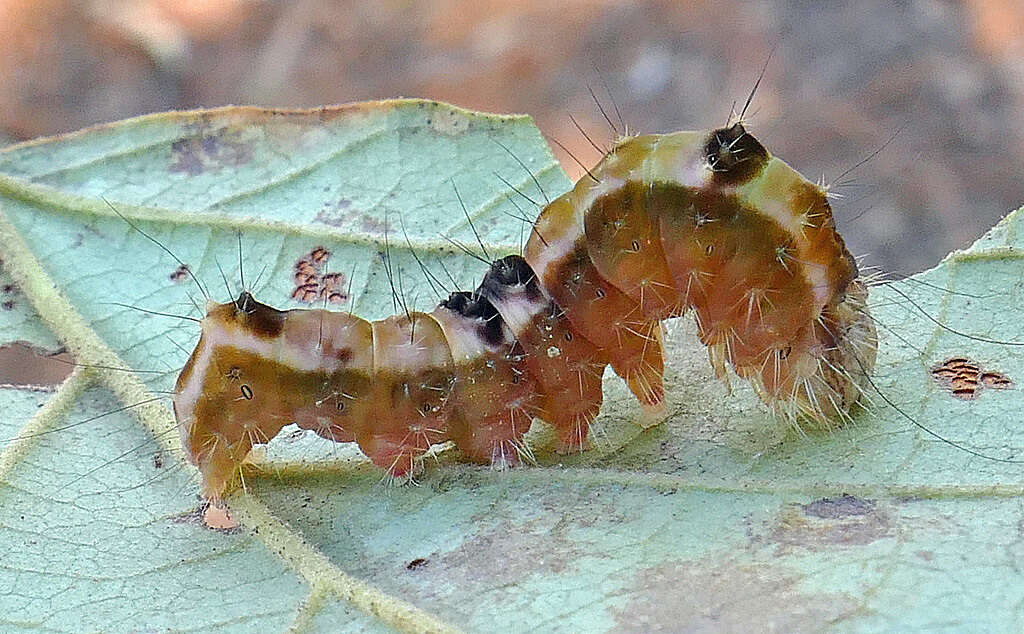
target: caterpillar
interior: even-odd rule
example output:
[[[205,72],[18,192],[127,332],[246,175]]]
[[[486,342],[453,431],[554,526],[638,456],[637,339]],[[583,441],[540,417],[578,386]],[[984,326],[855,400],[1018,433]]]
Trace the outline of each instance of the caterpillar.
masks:
[[[543,207],[522,253],[494,259],[476,290],[454,292],[430,312],[408,311],[373,323],[348,312],[307,309],[279,310],[260,302],[246,289],[229,303],[208,302],[199,340],[178,377],[172,404],[187,458],[200,469],[203,495],[217,500],[231,487],[252,446],[270,441],[290,422],[335,442],[355,442],[370,460],[393,476],[413,475],[430,446],[451,440],[468,460],[503,466],[517,465],[524,451],[523,436],[537,418],[557,429],[560,451],[578,451],[586,446],[589,426],[601,408],[603,371],[610,365],[652,417],[664,408],[662,321],[692,312],[716,374],[726,379],[728,368],[751,383],[763,401],[780,413],[813,426],[830,427],[847,420],[865,389],[875,362],[877,337],[867,305],[867,287],[835,226],[826,188],[812,183],[766,149],[739,120],[719,129],[625,137],[568,192]]]

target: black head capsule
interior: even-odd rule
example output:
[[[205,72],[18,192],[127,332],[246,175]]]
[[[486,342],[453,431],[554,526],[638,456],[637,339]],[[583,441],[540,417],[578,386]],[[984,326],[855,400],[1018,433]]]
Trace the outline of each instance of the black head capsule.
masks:
[[[538,283],[537,276],[525,259],[518,255],[509,255],[493,262],[477,289],[477,294],[494,299],[501,299],[506,297],[511,293],[525,294],[528,300],[538,300],[542,295]]]
[[[478,336],[491,347],[496,347],[506,342],[504,322],[493,304],[486,298],[473,292],[465,291],[457,291],[441,302],[441,306],[475,322]]]
[[[745,130],[743,125],[738,122],[731,126],[714,130],[710,135],[704,146],[705,159],[712,170],[714,183],[721,185],[740,185],[757,177],[765,167],[770,155],[764,146]]]

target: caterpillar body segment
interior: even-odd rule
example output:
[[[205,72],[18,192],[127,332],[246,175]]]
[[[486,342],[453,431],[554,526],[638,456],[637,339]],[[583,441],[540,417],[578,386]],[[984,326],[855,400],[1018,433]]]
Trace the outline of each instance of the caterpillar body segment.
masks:
[[[414,473],[418,458],[432,445],[451,439],[469,459],[504,466],[517,465],[526,449],[521,440],[537,415],[558,426],[566,448],[582,448],[589,424],[601,407],[604,363],[597,348],[574,333],[564,313],[540,295],[517,341],[487,296],[481,293],[455,292],[431,313],[414,312],[370,323],[347,313],[319,310],[274,310],[243,292],[235,302],[212,305],[203,321],[200,342],[178,379],[174,407],[185,449],[203,474],[203,495],[218,497],[232,482],[239,466],[254,444],[266,443],[290,422],[337,442],[354,442],[375,463],[396,477]],[[492,296],[505,297],[495,275],[489,273],[486,284]],[[492,273],[504,266],[504,260],[492,266]],[[536,289],[535,279],[525,286]],[[506,305],[518,300],[509,296]]]
[[[857,264],[837,232],[825,191],[770,154],[740,123],[708,133],[685,132],[635,137],[621,141],[573,190],[541,211],[524,255],[575,325],[592,313],[603,313],[604,332],[639,334],[645,343],[644,353],[612,364],[642,398],[636,382],[660,386],[660,344],[643,325],[694,309],[701,338],[720,377],[725,375],[727,363],[753,383],[764,402],[826,427],[847,416],[866,384],[875,360],[876,333],[866,306],[867,289],[858,278]],[[611,302],[602,282],[621,291]],[[566,207],[575,209],[575,224],[568,225]]]
[[[345,313],[317,310],[276,311],[243,292],[235,302],[209,305],[200,340],[179,378],[174,406],[185,448],[202,473],[204,495],[218,498],[231,483],[252,445],[266,442],[291,422],[338,442],[355,442],[372,461],[397,476],[413,473],[430,445],[450,440],[471,460],[504,466],[516,464],[527,450],[521,439],[536,417],[557,428],[561,451],[581,450],[602,403],[602,374],[610,364],[646,408],[657,409],[664,399],[661,321],[692,310],[716,371],[724,378],[727,366],[751,382],[763,400],[781,411],[827,427],[847,417],[864,388],[875,360],[876,336],[855,262],[837,233],[825,192],[771,154],[738,123],[718,130],[625,138],[571,190],[542,209],[522,255],[495,260],[476,291],[454,293],[430,313],[413,312],[373,322]]]
[[[449,436],[468,459],[501,467],[517,465],[524,450],[521,437],[530,427],[537,410],[535,403],[537,390],[534,380],[524,367],[525,354],[488,301],[469,292],[459,292],[451,295],[432,315],[441,326],[449,343],[455,367],[455,378],[448,417]]]
[[[491,302],[501,317],[509,323],[525,354],[524,367],[537,384],[537,415],[555,427],[559,433],[561,452],[584,448],[590,424],[599,412],[603,400],[602,377],[609,362],[607,352],[579,333],[565,310],[545,293],[532,269],[522,257],[512,255],[494,262],[477,290],[479,295]]]

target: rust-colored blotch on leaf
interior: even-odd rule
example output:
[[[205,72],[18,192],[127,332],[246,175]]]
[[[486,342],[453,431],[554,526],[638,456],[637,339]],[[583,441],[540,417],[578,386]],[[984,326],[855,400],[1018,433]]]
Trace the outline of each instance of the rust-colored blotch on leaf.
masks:
[[[996,389],[1010,389],[1014,387],[1014,382],[1006,375],[1001,372],[986,369],[977,361],[965,356],[956,356],[948,359],[932,367],[931,374],[934,380],[946,389],[950,391],[953,396],[962,400],[973,400],[979,398],[985,388]]]

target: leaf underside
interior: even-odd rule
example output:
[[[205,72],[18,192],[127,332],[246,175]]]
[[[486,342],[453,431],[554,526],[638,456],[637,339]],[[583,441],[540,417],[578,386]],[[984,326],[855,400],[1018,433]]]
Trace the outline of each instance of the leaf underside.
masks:
[[[0,446],[0,543],[5,554],[0,584],[0,622],[5,630],[299,630],[313,631],[538,629],[544,631],[814,629],[1019,629],[1023,602],[1022,465],[985,460],[937,440],[913,425],[908,416],[943,437],[999,458],[1024,459],[1020,388],[983,391],[977,400],[958,400],[931,379],[930,367],[952,356],[966,356],[1021,383],[1024,360],[1017,347],[962,337],[949,329],[997,341],[1024,341],[1019,309],[1024,289],[1019,213],[1012,214],[972,247],[912,279],[873,289],[872,304],[883,340],[872,406],[840,431],[802,435],[771,416],[735,376],[731,390],[714,378],[688,319],[668,324],[670,419],[646,431],[634,423],[640,411],[614,376],[606,376],[606,399],[593,450],[577,456],[556,456],[543,429],[531,433],[539,464],[505,473],[459,464],[450,451],[440,451],[417,486],[388,487],[356,451],[286,430],[246,474],[247,493],[230,500],[242,527],[229,533],[211,530],[200,520],[194,471],[183,464],[166,394],[197,336],[196,323],[132,309],[198,317],[205,298],[192,280],[171,281],[179,263],[128,224],[111,206],[189,265],[217,302],[248,284],[265,303],[292,308],[293,264],[317,245],[333,252],[327,268],[343,274],[351,290],[345,307],[375,319],[397,310],[380,253],[388,252],[405,302],[426,311],[448,290],[474,287],[485,267],[447,239],[480,253],[466,213],[493,256],[517,251],[538,208],[570,185],[530,118],[478,114],[435,102],[404,100],[296,112],[238,108],[152,115],[0,151],[0,250],[6,306],[0,313],[0,348],[18,340],[46,352],[66,345],[83,365],[130,368],[139,372],[81,368],[56,392],[0,386],[2,438],[30,437]],[[116,412],[152,397],[163,401]]]

